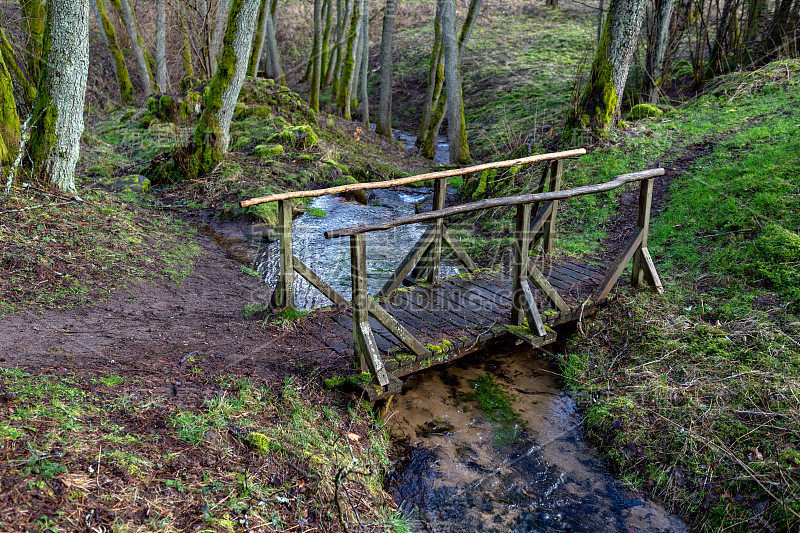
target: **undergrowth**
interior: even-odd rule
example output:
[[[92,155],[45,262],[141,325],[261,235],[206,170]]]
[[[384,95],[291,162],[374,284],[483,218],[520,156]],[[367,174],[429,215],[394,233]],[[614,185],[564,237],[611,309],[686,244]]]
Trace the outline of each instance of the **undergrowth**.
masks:
[[[578,167],[582,172],[617,165],[633,166],[657,158],[673,162],[688,145],[704,147],[673,178],[667,206],[653,221],[649,247],[666,288],[663,298],[646,292],[625,296],[583,325],[583,334],[575,337],[561,363],[566,382],[584,407],[588,434],[598,444],[624,480],[664,501],[671,509],[688,518],[697,531],[791,531],[800,523],[800,379],[800,293],[800,151],[798,145],[800,60],[776,62],[757,72],[728,76],[695,102],[636,127],[636,138],[629,131],[616,146],[598,150]],[[580,217],[565,215],[565,224],[590,224],[603,219],[604,214],[584,210]]]

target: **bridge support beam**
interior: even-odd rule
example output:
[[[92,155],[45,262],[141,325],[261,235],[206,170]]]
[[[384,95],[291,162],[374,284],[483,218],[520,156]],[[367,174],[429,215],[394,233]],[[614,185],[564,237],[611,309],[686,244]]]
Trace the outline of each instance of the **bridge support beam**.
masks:
[[[278,226],[280,257],[280,273],[270,302],[271,308],[282,309],[294,306],[294,274],[292,238],[292,199],[278,201]]]
[[[541,337],[545,336],[547,332],[545,328],[528,282],[529,269],[530,224],[531,204],[521,204],[517,207],[516,226],[516,234],[514,252],[514,263],[512,301],[511,324],[515,326],[521,326],[526,318],[531,332]]]
[[[634,287],[641,285],[645,278],[648,282],[659,294],[663,294],[664,290],[647,247],[654,181],[653,178],[640,182],[639,207],[637,218],[637,227],[642,228],[643,232],[642,241],[636,251],[633,258],[631,283]]]

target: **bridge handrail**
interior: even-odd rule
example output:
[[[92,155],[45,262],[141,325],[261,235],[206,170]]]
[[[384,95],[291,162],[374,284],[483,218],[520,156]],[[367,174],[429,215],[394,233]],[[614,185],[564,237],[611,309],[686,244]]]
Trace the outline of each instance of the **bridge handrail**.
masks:
[[[276,194],[264,197],[259,197],[241,201],[239,206],[243,208],[263,203],[300,198],[315,197],[333,194],[337,194],[359,190],[380,189],[406,185],[434,179],[473,174],[487,170],[512,167],[545,161],[559,160],[586,154],[586,149],[576,149],[567,151],[535,155],[517,159],[483,164],[468,167],[430,173],[384,181],[350,184],[314,190],[298,191]]]
[[[398,226],[435,220],[465,213],[498,207],[513,206],[553,200],[560,200],[585,195],[603,192],[618,188],[627,183],[635,182],[662,176],[665,172],[663,168],[657,168],[633,173],[618,175],[611,180],[602,184],[587,185],[565,190],[488,199],[409,216],[399,217],[381,222],[337,229],[326,231],[324,235],[328,239],[350,236],[371,232],[390,229]]]

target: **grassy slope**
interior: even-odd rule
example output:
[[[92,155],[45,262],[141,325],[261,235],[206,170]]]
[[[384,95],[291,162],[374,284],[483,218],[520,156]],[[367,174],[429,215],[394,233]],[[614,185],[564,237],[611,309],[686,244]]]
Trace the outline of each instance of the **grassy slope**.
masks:
[[[800,378],[800,292],[800,148],[797,129],[800,122],[800,60],[771,64],[758,72],[721,78],[707,95],[656,120],[644,121],[612,146],[598,150],[578,163],[576,182],[595,172],[606,174],[643,167],[649,161],[672,161],[688,146],[706,142],[708,151],[673,181],[666,211],[653,220],[650,247],[667,289],[664,298],[647,292],[627,294],[584,326],[585,335],[576,335],[562,361],[566,381],[586,411],[587,430],[626,481],[658,497],[693,522],[699,531],[744,531],[797,528],[800,507]],[[575,215],[571,204],[562,217],[567,229],[607,221],[608,209],[591,209],[606,201],[597,198],[598,205],[586,200]],[[593,247],[593,242],[579,244],[579,234],[568,232],[561,240],[576,247]]]

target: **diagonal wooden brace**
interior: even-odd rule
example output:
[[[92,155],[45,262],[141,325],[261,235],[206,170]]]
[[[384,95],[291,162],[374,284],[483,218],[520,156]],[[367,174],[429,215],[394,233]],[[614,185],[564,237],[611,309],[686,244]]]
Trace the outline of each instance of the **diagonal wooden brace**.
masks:
[[[550,283],[539,269],[529,261],[528,264],[528,276],[531,281],[539,290],[553,305],[557,309],[562,312],[569,312],[570,308],[556,290]]]
[[[477,271],[477,266],[460,244],[458,240],[451,234],[447,227],[443,227],[442,237],[445,244],[453,251],[464,266],[471,273]]]
[[[379,292],[378,296],[385,297],[389,295],[400,286],[405,278],[420,260],[425,252],[429,247],[435,236],[436,230],[436,226],[429,226],[420,238],[415,244],[400,264],[394,273]]]
[[[376,302],[371,297],[368,301],[369,314],[373,316],[376,320],[417,355],[426,355],[431,352],[418,340],[389,313],[385,310]]]
[[[366,360],[367,366],[370,372],[378,381],[381,386],[387,386],[390,381],[382,362],[380,356],[374,336],[370,326],[368,322],[359,322],[360,335],[363,340],[366,347],[367,355]]]

